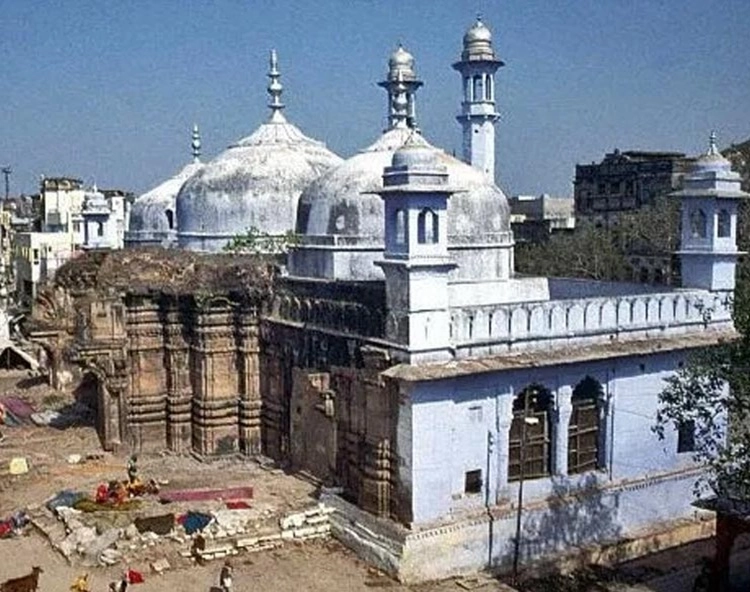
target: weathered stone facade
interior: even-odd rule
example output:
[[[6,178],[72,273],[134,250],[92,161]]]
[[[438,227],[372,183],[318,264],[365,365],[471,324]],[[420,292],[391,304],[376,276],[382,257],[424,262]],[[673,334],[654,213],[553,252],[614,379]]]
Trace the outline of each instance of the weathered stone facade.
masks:
[[[46,350],[50,379],[57,387],[76,386],[89,372],[96,376],[98,429],[104,448],[143,451],[169,450],[206,456],[226,454],[267,455],[329,484],[343,487],[346,497],[382,517],[398,517],[403,513],[396,488],[395,436],[398,396],[379,374],[391,364],[387,351],[376,346],[383,333],[384,290],[382,283],[352,283],[342,286],[259,275],[256,283],[213,278],[215,284],[188,291],[180,284],[188,274],[202,276],[201,265],[259,269],[258,262],[245,258],[139,251],[110,253],[100,262],[93,253],[73,262],[37,302],[29,335]],[[151,287],[122,282],[110,268],[118,263],[142,266]],[[183,270],[183,279],[170,282],[168,275]],[[154,268],[167,277],[157,281],[148,270]],[[271,291],[263,283],[274,282]]]

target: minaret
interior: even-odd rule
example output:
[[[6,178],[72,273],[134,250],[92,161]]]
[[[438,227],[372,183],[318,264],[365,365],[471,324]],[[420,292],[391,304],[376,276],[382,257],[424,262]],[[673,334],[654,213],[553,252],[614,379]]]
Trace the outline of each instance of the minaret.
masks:
[[[191,143],[192,153],[193,159],[193,163],[200,163],[201,147],[202,146],[201,141],[199,129],[197,124],[194,124],[192,132]]]
[[[495,93],[494,74],[505,63],[496,57],[492,44],[492,36],[490,31],[478,16],[476,23],[464,34],[461,60],[452,65],[462,76],[463,82],[463,97],[461,114],[456,117],[463,129],[463,160],[484,172],[489,179],[494,182],[495,174],[495,124],[499,118],[495,105]]]
[[[385,276],[387,317],[385,333],[387,339],[396,345],[395,356],[404,362],[417,363],[451,359],[448,278],[450,272],[457,266],[448,255],[447,223],[447,201],[455,189],[449,188],[447,168],[439,163],[437,150],[430,147],[415,130],[401,148],[394,153],[391,166],[385,168],[383,176],[383,188],[379,193],[384,201],[385,246],[384,259],[375,263],[382,268]]]
[[[270,99],[269,106],[271,110],[271,116],[269,121],[272,123],[285,123],[286,120],[282,113],[285,106],[280,99],[283,91],[283,87],[280,81],[280,72],[278,68],[278,60],[276,50],[272,49],[270,53],[268,78],[269,82],[267,89]]]
[[[735,286],[735,270],[738,257],[744,253],[737,250],[737,213],[739,200],[750,196],[741,190],[741,178],[739,174],[731,170],[731,163],[721,155],[716,145],[716,134],[711,132],[708,151],[695,162],[691,171],[683,178],[683,188],[671,195],[681,200],[681,250],[677,252],[681,266],[682,287],[704,289],[714,291],[732,291]]]
[[[389,57],[389,70],[386,80],[377,84],[388,91],[388,129],[401,128],[416,128],[416,106],[415,97],[417,89],[424,84],[417,79],[414,67],[414,57],[400,45]]]

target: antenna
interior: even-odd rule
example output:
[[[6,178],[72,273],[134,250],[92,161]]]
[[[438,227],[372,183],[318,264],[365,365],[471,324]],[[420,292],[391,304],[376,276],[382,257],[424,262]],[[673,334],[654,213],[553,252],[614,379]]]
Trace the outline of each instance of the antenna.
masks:
[[[7,201],[9,198],[9,189],[10,185],[9,184],[10,176],[12,173],[12,169],[9,165],[2,168],[2,174],[4,175],[5,183],[5,200]]]

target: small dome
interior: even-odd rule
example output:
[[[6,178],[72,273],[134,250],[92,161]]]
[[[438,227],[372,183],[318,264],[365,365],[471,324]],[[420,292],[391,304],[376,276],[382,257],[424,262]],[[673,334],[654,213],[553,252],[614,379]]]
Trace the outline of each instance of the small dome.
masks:
[[[472,25],[464,35],[463,42],[462,60],[491,60],[495,62],[496,58],[492,44],[492,34],[488,27],[478,18],[474,25]]]
[[[720,172],[731,172],[731,162],[722,155],[716,144],[716,135],[713,131],[710,136],[708,151],[697,159],[694,166],[695,172],[709,172],[713,171]]]
[[[389,68],[388,79],[392,81],[401,79],[402,80],[410,81],[416,78],[414,67],[415,61],[413,56],[400,45],[390,56],[388,63]]]
[[[420,134],[412,133],[405,143],[397,150],[393,154],[391,165],[393,167],[426,168],[438,166],[438,151],[425,142]]]
[[[389,68],[393,69],[399,67],[412,68],[414,65],[414,57],[400,45],[399,45],[397,49],[392,53],[389,59]]]
[[[475,23],[466,33],[463,40],[465,46],[471,45],[477,42],[482,42],[491,43],[492,39],[492,35],[490,30],[484,24],[480,18]]]

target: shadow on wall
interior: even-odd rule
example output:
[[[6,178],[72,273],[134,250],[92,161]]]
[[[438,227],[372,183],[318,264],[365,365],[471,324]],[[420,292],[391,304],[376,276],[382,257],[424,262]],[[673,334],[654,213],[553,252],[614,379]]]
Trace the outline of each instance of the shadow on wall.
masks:
[[[552,553],[573,552],[582,547],[613,541],[621,535],[621,528],[616,521],[618,500],[616,494],[603,494],[598,485],[596,476],[588,475],[574,488],[565,480],[558,478],[553,481],[553,490],[548,500],[548,508],[544,511],[526,514],[521,534],[520,557],[523,562],[536,559]],[[510,549],[515,541],[510,539]]]

